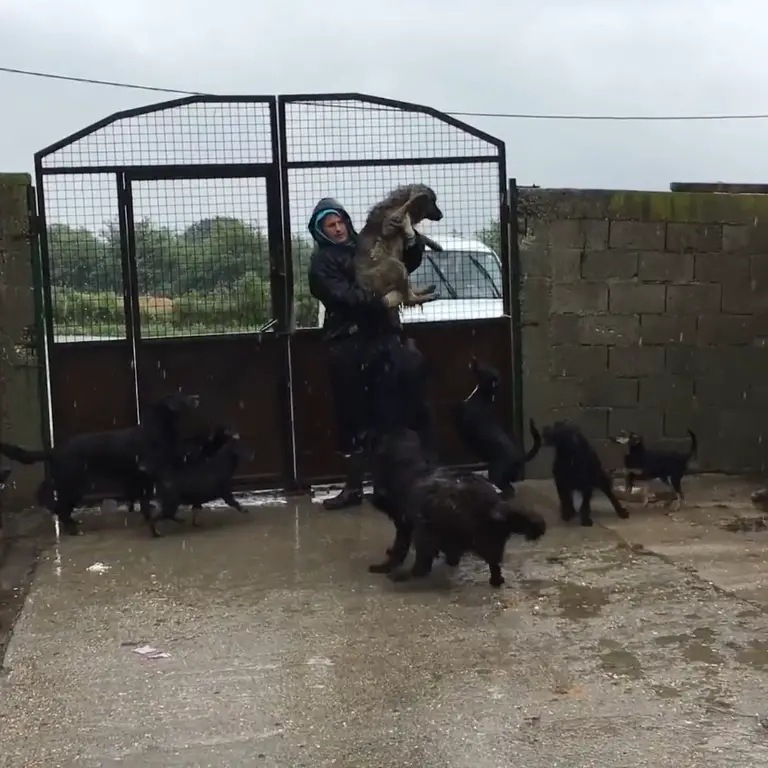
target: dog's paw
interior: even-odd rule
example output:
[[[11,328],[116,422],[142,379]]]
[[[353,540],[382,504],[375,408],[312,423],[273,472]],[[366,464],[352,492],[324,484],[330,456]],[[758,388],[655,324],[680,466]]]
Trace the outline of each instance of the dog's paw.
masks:
[[[619,518],[624,519],[628,519],[630,516],[629,510],[623,507],[620,507],[622,508],[616,510],[616,513]]]
[[[389,574],[392,570],[392,564],[389,562],[384,562],[386,563],[373,564],[368,567],[368,572],[375,574]]]
[[[561,510],[560,517],[563,522],[569,522],[575,518],[576,514],[575,510]]]
[[[489,583],[491,587],[497,588],[501,587],[505,582],[505,580],[503,576],[496,577],[492,576],[489,579]]]
[[[581,526],[586,527],[592,527],[594,524],[592,519],[587,517],[583,517],[585,518],[581,518],[580,522]]]

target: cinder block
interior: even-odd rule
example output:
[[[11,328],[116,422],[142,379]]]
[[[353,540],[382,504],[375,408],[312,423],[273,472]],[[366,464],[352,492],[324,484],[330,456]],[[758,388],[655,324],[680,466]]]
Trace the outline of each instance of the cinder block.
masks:
[[[694,343],[696,336],[696,318],[692,316],[661,314],[641,315],[641,324],[639,338],[642,344]]]
[[[523,282],[521,294],[521,315],[524,322],[531,321],[545,322],[549,316],[551,284],[547,278],[539,277],[527,277]]]
[[[582,385],[582,380],[575,377],[560,377],[556,378],[552,378],[545,382],[538,381],[532,382],[532,386],[541,387],[546,394],[546,400],[549,409],[558,408],[570,408],[577,407],[580,403],[580,396]]]
[[[624,251],[613,249],[606,251],[587,251],[582,259],[581,272],[581,278],[588,280],[629,279],[637,277],[638,265],[638,253],[634,251]]]
[[[768,349],[751,346],[739,346],[711,345],[698,348],[696,355],[699,361],[697,376],[706,376],[727,372],[727,375],[737,380],[748,381],[754,378],[768,378]]]
[[[671,252],[681,253],[704,252],[718,252],[722,249],[723,233],[722,225],[716,224],[706,224],[670,222],[667,226],[666,241],[666,249]]]
[[[666,225],[662,222],[618,221],[610,221],[609,248],[644,250],[642,251],[664,250]]]
[[[742,285],[746,287],[750,286],[750,263],[748,257],[734,254],[714,253],[694,254],[694,281],[701,283],[707,282]]]
[[[591,345],[622,346],[634,345],[638,342],[640,328],[638,315],[592,315],[590,316],[580,316],[575,324],[577,337],[577,343]]]
[[[552,280],[558,282],[578,282],[581,278],[581,268],[582,252],[581,250],[558,247],[553,246],[550,250],[550,267]]]
[[[700,345],[743,345],[752,344],[758,334],[757,330],[760,320],[748,315],[717,314],[699,316],[696,338]]]
[[[665,309],[665,285],[645,283],[634,280],[632,281],[617,281],[609,283],[609,308],[611,313],[619,314],[663,313]]]
[[[589,439],[596,438],[603,438],[607,437],[608,417],[609,410],[605,408],[598,408],[579,407],[573,408],[552,409],[550,415],[551,421],[568,420],[578,425]]]
[[[654,252],[648,252],[640,255],[639,262],[638,275],[641,280],[677,283],[689,282],[693,279],[694,269],[694,256],[688,253]]]
[[[550,264],[549,252],[547,248],[539,245],[527,244],[527,240],[523,238],[520,244],[520,263],[521,273],[524,279],[531,277],[549,277],[551,273]]]
[[[744,255],[768,253],[768,223],[759,223],[755,225],[723,225],[723,243],[722,248],[725,253],[734,253]]]
[[[633,407],[637,405],[638,399],[638,380],[630,378],[618,378],[605,373],[585,378],[581,383],[580,404],[585,406],[611,408],[616,407]]]
[[[665,351],[663,347],[637,345],[630,347],[611,347],[609,351],[609,370],[612,375],[623,377],[639,377],[657,375],[664,373],[665,357]]]
[[[667,311],[672,314],[685,315],[702,315],[719,313],[721,305],[721,286],[713,283],[700,283],[702,284],[679,285],[667,285]]]
[[[696,397],[700,404],[707,406],[712,405],[718,406],[747,405],[749,400],[750,384],[748,379],[742,379],[723,373],[713,374],[703,378],[696,378],[694,384]]]
[[[580,343],[579,338],[579,331],[578,320],[581,315],[569,314],[561,314],[559,313],[550,315],[549,326],[549,340],[552,345],[577,345]]]
[[[693,379],[683,376],[664,375],[639,379],[639,406],[646,408],[659,409],[686,407],[694,396]]]
[[[551,375],[557,377],[575,377],[584,378],[606,370],[608,362],[608,348],[598,346],[566,345],[552,346],[551,353]]]
[[[668,345],[665,349],[665,368],[667,373],[672,375],[679,376],[692,377],[703,373],[703,369],[701,357],[699,353],[699,349],[693,344],[681,344]]]
[[[663,410],[659,408],[646,408],[634,407],[632,408],[615,408],[611,410],[609,417],[609,436],[617,436],[622,431],[631,431],[641,435],[649,441],[659,439],[663,434]]]
[[[680,407],[669,407],[665,409],[664,416],[664,436],[671,438],[683,438],[686,434],[689,428],[698,434],[701,430],[702,422],[702,417],[701,408],[696,398],[694,396],[687,405]]]
[[[556,282],[552,284],[551,308],[553,312],[562,313],[586,313],[605,312],[608,307],[608,289],[605,283],[581,281],[576,283],[564,282]]]
[[[608,246],[609,222],[604,219],[573,219],[567,220],[560,219],[549,222],[549,233],[550,241],[553,247],[569,249],[605,250]]]

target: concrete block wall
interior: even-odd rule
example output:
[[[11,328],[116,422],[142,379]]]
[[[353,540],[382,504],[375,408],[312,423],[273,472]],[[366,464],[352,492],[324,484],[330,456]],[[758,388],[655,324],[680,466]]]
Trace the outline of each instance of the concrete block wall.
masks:
[[[31,177],[27,174],[0,174],[0,439],[32,448],[41,448],[43,443],[42,417],[39,382],[39,362],[35,353],[26,346],[35,325],[31,225],[29,211],[29,195],[31,191]],[[9,529],[9,513],[34,504],[34,492],[44,473],[41,464],[27,467],[13,463],[13,474],[10,482],[0,494],[0,511],[3,516],[5,534]]]
[[[581,424],[610,466],[618,466],[622,452],[606,438],[626,428],[641,432],[652,442],[688,446],[687,429],[694,429],[699,439],[699,470],[763,473],[768,458],[768,356],[768,195],[667,192],[663,193],[523,188],[518,191],[522,282],[523,346],[523,403],[525,415],[543,423],[568,416]],[[547,476],[551,457],[544,450],[531,468],[530,476]]]

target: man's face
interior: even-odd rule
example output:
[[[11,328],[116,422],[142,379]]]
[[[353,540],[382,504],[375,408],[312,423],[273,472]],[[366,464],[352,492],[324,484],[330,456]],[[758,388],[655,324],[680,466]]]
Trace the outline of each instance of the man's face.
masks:
[[[335,243],[341,244],[346,243],[349,237],[347,227],[342,217],[337,214],[329,214],[323,218],[322,225],[323,231],[328,238]]]

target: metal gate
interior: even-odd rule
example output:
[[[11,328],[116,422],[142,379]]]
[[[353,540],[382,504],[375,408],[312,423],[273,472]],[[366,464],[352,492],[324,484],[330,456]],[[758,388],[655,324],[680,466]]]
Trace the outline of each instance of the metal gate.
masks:
[[[513,426],[513,306],[517,300],[511,281],[504,143],[431,108],[356,94],[247,97],[194,96],[118,113],[54,144],[35,155],[53,440],[59,442],[78,432],[134,426],[146,404],[169,390],[199,393],[206,417],[237,426],[253,457],[237,480],[246,486],[296,488],[337,478],[342,467],[336,454],[318,303],[309,294],[305,276],[312,247],[306,223],[317,200],[328,195],[340,199],[360,227],[368,208],[397,184],[419,181],[435,187],[445,216],[441,224],[422,230],[443,245],[443,253],[429,254],[414,279],[439,283],[444,300],[406,314],[407,326],[436,374],[433,390],[442,446],[453,465],[470,461],[454,436],[447,411],[472,388],[468,365],[471,353],[493,360],[509,383],[503,404]]]

